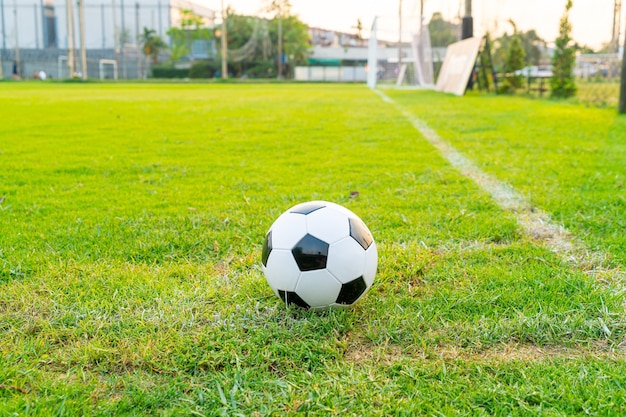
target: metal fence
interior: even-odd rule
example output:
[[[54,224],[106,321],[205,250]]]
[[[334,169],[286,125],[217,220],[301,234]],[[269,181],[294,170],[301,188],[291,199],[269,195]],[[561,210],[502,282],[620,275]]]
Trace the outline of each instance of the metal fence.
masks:
[[[95,78],[100,76],[103,60],[116,60],[119,78],[140,78],[146,75],[148,66],[138,48],[144,28],[150,29],[171,45],[167,31],[178,22],[181,10],[188,9],[203,17],[208,25],[214,25],[215,11],[185,0],[109,0],[102,2],[95,0],[84,0],[84,44],[87,51],[87,65],[85,69],[80,67],[80,52],[81,38],[79,9],[75,6],[71,7],[69,17],[65,1],[58,1],[54,4],[46,0],[0,0],[0,54],[4,76],[11,76],[16,61],[21,78],[30,78],[35,71],[43,70],[54,77],[62,78],[68,76],[62,67],[59,71],[59,62],[66,62],[70,45],[75,53],[76,70]],[[73,22],[73,36],[68,36],[68,22]],[[105,72],[112,77],[112,66],[104,64]]]
[[[577,76],[577,90],[576,99],[584,103],[595,106],[606,106],[617,107],[619,100],[619,88],[621,76],[621,59],[622,55],[619,53],[611,54],[586,54],[578,56],[575,72]]]
[[[573,71],[577,90],[574,100],[592,106],[603,107],[607,106],[616,107],[619,101],[619,91],[621,76],[621,52],[611,54],[582,54],[577,57],[575,66]],[[551,77],[529,76],[524,75],[525,81],[524,91],[531,96],[546,97],[550,96],[550,89]]]
[[[129,79],[144,78],[148,75],[149,65],[144,55],[138,52],[137,47],[124,47],[120,53],[116,54],[114,49],[87,49],[87,60],[86,73],[90,78],[101,79]],[[40,71],[44,71],[49,78],[54,79],[70,78],[68,64],[68,50],[56,48],[46,49],[20,49],[19,77],[23,79],[37,78]],[[2,59],[2,69],[5,78],[10,78],[13,73],[13,68],[16,62],[15,50],[0,51]],[[85,70],[81,66],[81,60],[75,58],[76,66],[76,72],[81,76]]]

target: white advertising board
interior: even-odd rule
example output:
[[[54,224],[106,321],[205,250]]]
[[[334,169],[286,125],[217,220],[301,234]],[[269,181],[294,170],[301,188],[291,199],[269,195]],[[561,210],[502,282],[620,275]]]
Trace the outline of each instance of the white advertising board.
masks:
[[[469,80],[477,58],[482,39],[473,37],[455,43],[449,46],[435,87],[436,91],[451,93],[460,96],[464,95]]]

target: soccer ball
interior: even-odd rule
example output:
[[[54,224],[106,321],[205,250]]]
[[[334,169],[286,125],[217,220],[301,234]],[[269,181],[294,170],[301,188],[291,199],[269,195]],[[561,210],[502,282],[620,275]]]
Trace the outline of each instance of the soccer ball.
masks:
[[[268,283],[276,295],[287,304],[294,304],[307,309],[321,310],[330,308],[350,306],[360,299],[372,286],[377,267],[377,248],[371,233],[362,220],[348,209],[333,203],[322,201],[311,201],[294,206],[281,215],[271,226],[265,238],[262,253],[262,268]]]

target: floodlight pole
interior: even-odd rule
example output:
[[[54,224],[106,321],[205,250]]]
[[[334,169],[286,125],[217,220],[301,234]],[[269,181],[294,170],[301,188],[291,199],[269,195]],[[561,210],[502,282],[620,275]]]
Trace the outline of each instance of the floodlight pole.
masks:
[[[72,0],[66,0],[67,22],[67,29],[68,51],[68,60],[69,78],[72,78],[75,71],[74,62],[74,47],[73,42],[74,36],[73,29],[73,15]]]
[[[137,74],[139,79],[143,79],[143,73],[142,62],[141,53],[142,55],[140,44],[140,32],[139,23],[140,7],[139,2],[136,2],[135,7],[135,19],[136,37],[136,41],[137,49],[136,47],[137,57]]]
[[[622,0],[614,0],[614,16],[613,21],[612,36],[610,44],[611,49],[611,53],[619,53],[619,38],[620,34],[621,14],[621,10]]]
[[[221,1],[222,19],[222,30],[221,43],[222,55],[221,60],[222,68],[221,73],[222,71],[222,79],[228,79],[227,58],[227,27],[226,29],[227,23],[227,15],[224,9],[224,4],[223,0]]]
[[[18,27],[17,10],[17,5],[16,0],[14,0],[14,15],[15,21],[14,19],[15,41],[15,58],[17,69],[17,73],[18,77],[21,73],[20,54],[20,53],[18,33],[19,31]]]
[[[119,37],[117,24],[116,17],[116,7],[115,0],[112,0],[112,12],[113,34],[113,45],[115,57],[116,65],[116,69],[119,64],[119,50],[118,43]]]
[[[84,0],[78,0],[79,10],[79,20],[80,38],[81,58],[82,76],[83,80],[87,80],[88,76],[87,71],[87,63],[86,52],[85,35],[84,12]]]
[[[4,0],[0,0],[0,16],[2,27],[2,50],[3,54],[6,49],[6,38],[4,10]]]
[[[462,20],[462,39],[467,39],[473,37],[473,27],[472,8],[472,4],[471,0],[465,0],[465,14]]]

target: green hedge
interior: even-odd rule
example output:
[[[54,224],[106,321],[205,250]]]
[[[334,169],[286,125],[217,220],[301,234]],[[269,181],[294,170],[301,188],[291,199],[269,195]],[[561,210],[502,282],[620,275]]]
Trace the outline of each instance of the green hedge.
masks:
[[[162,65],[158,66],[152,66],[152,78],[188,78],[190,75],[190,69],[182,69],[176,68],[172,66],[167,65]]]
[[[221,62],[217,62],[213,60],[198,60],[193,63],[189,71],[189,77],[195,79],[202,79],[213,78],[216,72],[220,70]]]

